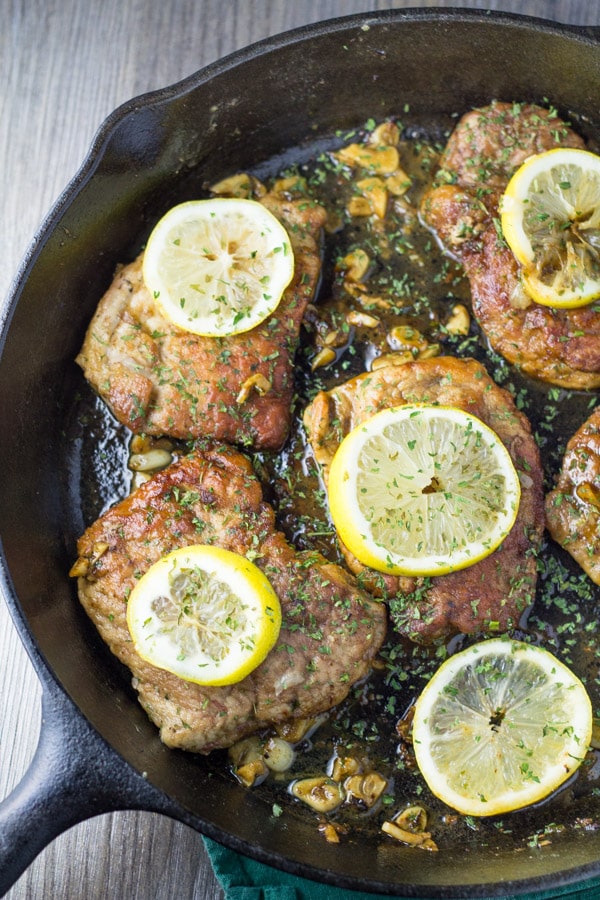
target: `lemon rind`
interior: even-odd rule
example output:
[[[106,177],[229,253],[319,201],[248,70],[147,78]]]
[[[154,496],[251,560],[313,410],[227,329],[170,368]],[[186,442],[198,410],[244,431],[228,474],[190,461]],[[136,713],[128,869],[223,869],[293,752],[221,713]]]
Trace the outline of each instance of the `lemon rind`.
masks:
[[[330,514],[340,540],[361,564],[386,574],[414,577],[443,575],[469,567],[491,555],[504,541],[514,525],[518,512],[521,492],[519,479],[510,455],[495,432],[478,418],[456,407],[434,406],[427,404],[408,404],[404,406],[382,410],[354,429],[344,439],[336,451],[330,467],[328,479],[328,497]],[[357,468],[357,458],[360,448],[354,444],[361,434],[368,433],[377,417],[384,418],[398,412],[408,416],[415,410],[432,410],[451,414],[474,421],[499,447],[506,467],[504,471],[511,473],[512,488],[507,506],[511,509],[494,540],[471,544],[471,549],[455,555],[449,559],[442,559],[438,556],[402,557],[388,551],[369,538],[365,532],[368,526],[357,504],[340,490],[332,489],[332,485],[343,485],[349,482]],[[351,505],[353,514],[348,514]]]
[[[184,331],[203,337],[212,338],[232,336],[245,333],[257,327],[275,312],[294,276],[294,256],[289,236],[283,225],[271,211],[258,201],[244,198],[211,198],[211,199],[187,201],[169,209],[154,227],[147,241],[142,263],[143,280],[165,318],[172,324]],[[286,247],[287,251],[278,258],[287,265],[280,265],[278,275],[269,283],[270,299],[266,300],[263,295],[262,301],[256,305],[256,315],[241,319],[237,324],[232,319],[226,327],[216,325],[215,320],[206,315],[201,318],[190,318],[178,304],[178,298],[172,297],[170,289],[159,270],[160,249],[177,225],[188,219],[192,219],[194,213],[205,220],[226,210],[230,213],[237,211],[251,220],[261,221],[261,228],[268,229],[277,240],[273,240],[273,245]]]
[[[281,624],[281,609],[278,597],[264,573],[245,557],[213,545],[189,545],[175,550],[157,560],[136,584],[128,599],[127,612],[127,624],[137,653],[145,661],[186,681],[206,686],[222,686],[237,683],[245,678],[264,661],[277,642]],[[226,582],[238,596],[243,596],[244,603],[250,607],[257,627],[257,638],[253,650],[242,651],[237,645],[223,662],[214,663],[205,655],[188,662],[175,658],[165,659],[162,650],[167,642],[161,638],[158,650],[156,644],[149,646],[143,626],[151,614],[146,594],[149,584],[162,579],[174,567],[187,565],[201,565],[204,570]],[[201,673],[196,671],[201,665]]]
[[[529,806],[548,797],[570,778],[579,767],[591,740],[593,713],[590,700],[583,684],[568,667],[543,648],[505,637],[501,637],[483,641],[454,655],[443,663],[425,687],[417,700],[413,722],[413,745],[420,772],[434,795],[452,808],[465,815],[484,817],[506,813]],[[567,689],[577,693],[577,705],[574,701],[575,694],[571,695],[571,719],[574,735],[570,742],[566,742],[561,754],[540,783],[533,781],[518,789],[508,789],[496,797],[483,799],[459,793],[445,782],[430,750],[430,743],[424,739],[427,733],[427,722],[433,707],[443,691],[452,681],[454,676],[470,662],[505,654],[508,647],[517,656],[535,658],[546,674],[553,677],[556,684],[567,683]]]
[[[525,291],[536,303],[547,307],[559,309],[571,309],[587,306],[600,297],[600,280],[587,278],[580,291],[565,291],[560,294],[554,291],[551,285],[544,284],[538,277],[535,271],[535,255],[529,238],[523,224],[522,208],[527,199],[532,180],[539,174],[548,171],[547,161],[552,161],[552,168],[561,164],[575,165],[583,160],[592,167],[600,180],[600,156],[583,149],[558,147],[529,157],[516,171],[510,180],[500,201],[500,215],[502,230],[505,239],[514,257],[523,268],[522,278]]]

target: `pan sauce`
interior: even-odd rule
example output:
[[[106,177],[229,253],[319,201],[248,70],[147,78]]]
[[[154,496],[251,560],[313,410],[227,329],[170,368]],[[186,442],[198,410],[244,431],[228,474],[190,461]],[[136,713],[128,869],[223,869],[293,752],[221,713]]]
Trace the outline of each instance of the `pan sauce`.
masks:
[[[401,166],[411,180],[407,192],[389,200],[387,217],[348,215],[346,211],[356,193],[356,171],[340,164],[320,146],[309,162],[292,163],[280,172],[281,159],[251,173],[270,187],[275,179],[291,194],[305,193],[327,207],[330,225],[325,236],[323,277],[317,301],[309,313],[297,364],[297,394],[292,434],[281,454],[256,453],[252,458],[268,499],[275,506],[281,528],[299,549],[315,548],[339,562],[332,526],[327,515],[324,490],[307,444],[301,420],[303,410],[318,390],[325,390],[371,367],[378,356],[393,351],[414,356],[440,353],[478,358],[500,385],[511,391],[519,407],[528,415],[542,453],[547,489],[559,467],[566,442],[596,403],[595,395],[560,390],[526,379],[489,349],[469,313],[466,334],[463,308],[469,309],[469,287],[453,262],[443,255],[432,236],[419,222],[416,212],[451,121],[426,131],[416,123],[403,128],[399,146]],[[465,643],[459,635],[446,647],[424,648],[397,638],[391,631],[378,668],[367,682],[355,687],[347,701],[301,744],[289,771],[273,774],[253,789],[265,792],[276,816],[286,816],[293,802],[287,791],[292,780],[331,772],[334,756],[366,757],[368,767],[388,780],[382,796],[370,811],[359,803],[345,803],[328,818],[342,831],[380,830],[381,823],[406,807],[423,806],[429,815],[427,827],[439,849],[458,846],[464,851],[541,848],[558,843],[563,832],[596,830],[600,825],[600,773],[595,751],[562,790],[539,806],[498,818],[476,820],[459,816],[432,797],[416,769],[407,736],[411,706],[426,681],[445,656]],[[537,601],[515,636],[544,644],[568,664],[585,681],[595,709],[599,707],[600,649],[595,632],[599,591],[565,552],[549,541],[541,554]],[[87,524],[128,491],[131,474],[127,467],[130,436],[85,387],[70,436],[81,441],[82,505]],[[335,264],[358,248],[369,256],[366,279],[349,277],[356,254],[342,266]],[[331,149],[367,139],[376,124],[369,122],[360,134],[331,136]],[[214,753],[210,764],[228,766],[226,754]],[[293,812],[316,817],[314,812],[302,808]],[[309,160],[310,150],[303,146],[300,158]],[[461,328],[452,325],[457,314]]]

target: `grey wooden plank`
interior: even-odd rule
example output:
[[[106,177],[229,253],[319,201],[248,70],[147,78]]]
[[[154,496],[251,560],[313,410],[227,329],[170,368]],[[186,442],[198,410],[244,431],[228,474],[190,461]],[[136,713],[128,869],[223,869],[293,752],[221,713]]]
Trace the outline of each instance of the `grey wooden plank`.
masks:
[[[0,297],[4,297],[21,258],[44,215],[80,165],[101,121],[119,104],[140,93],[178,81],[213,60],[261,38],[314,21],[359,11],[424,6],[480,7],[539,16],[570,23],[600,25],[600,5],[594,0],[487,0],[435,0],[399,2],[355,2],[348,0],[69,0],[0,0],[1,27],[0,32],[0,143],[0,236],[3,264],[0,268]],[[183,825],[149,813],[121,812],[95,818],[72,829],[48,847],[7,895],[12,900],[19,898],[158,898],[219,898],[221,893],[209,867],[199,835]],[[0,603],[0,798],[6,796],[22,776],[33,754],[39,731],[39,686],[4,604]]]

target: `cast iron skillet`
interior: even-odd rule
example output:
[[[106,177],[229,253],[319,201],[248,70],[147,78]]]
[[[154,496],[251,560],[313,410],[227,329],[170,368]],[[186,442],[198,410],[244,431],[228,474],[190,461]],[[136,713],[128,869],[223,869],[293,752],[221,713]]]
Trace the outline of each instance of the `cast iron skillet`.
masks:
[[[7,890],[43,847],[65,829],[87,817],[114,809],[135,808],[164,812],[239,851],[289,871],[348,888],[417,897],[475,897],[553,888],[600,874],[600,833],[563,842],[558,853],[420,854],[416,866],[414,852],[373,838],[331,846],[316,837],[314,821],[291,817],[283,829],[259,792],[246,792],[209,760],[165,749],[135,699],[124,674],[92,636],[67,573],[74,556],[74,540],[86,517],[78,496],[81,475],[77,441],[65,450],[63,432],[82,383],[73,361],[93,309],[110,280],[115,264],[133,257],[161,212],[207,182],[302,146],[308,134],[313,139],[362,124],[366,118],[398,114],[406,102],[426,120],[497,99],[538,101],[547,96],[567,116],[577,113],[577,128],[587,137],[600,137],[600,50],[598,30],[569,28],[511,15],[433,9],[393,11],[349,17],[302,28],[243,50],[171,87],[131,101],[112,114],[103,125],[82,168],[56,204],[32,244],[16,278],[2,332],[0,367],[0,528],[3,558],[2,581],[13,619],[43,685],[41,742],[30,769],[14,793],[0,807],[0,894]]]

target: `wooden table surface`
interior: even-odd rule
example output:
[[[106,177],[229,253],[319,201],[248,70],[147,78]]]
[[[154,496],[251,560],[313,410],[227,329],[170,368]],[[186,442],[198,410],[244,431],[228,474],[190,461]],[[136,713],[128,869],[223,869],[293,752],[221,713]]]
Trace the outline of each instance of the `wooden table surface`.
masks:
[[[507,0],[376,2],[348,0],[0,0],[0,111],[1,238],[0,299],[5,297],[18,264],[44,215],[77,170],[100,123],[117,105],[139,94],[173,83],[220,57],[260,39],[306,23],[353,13],[387,8],[458,6],[510,11],[577,24],[600,25],[600,4],[595,0]],[[188,827],[151,813],[121,812],[98,817],[73,828],[52,843],[6,895],[10,898],[65,898],[150,900],[166,898],[213,900],[222,896],[207,859],[200,836]],[[35,749],[39,732],[40,687],[4,604],[0,599],[0,800],[21,780]]]

